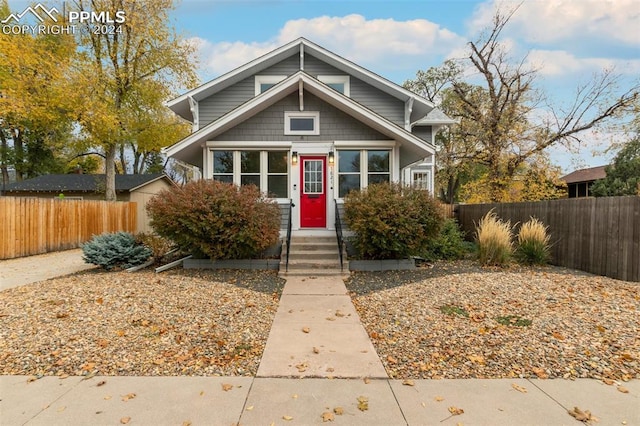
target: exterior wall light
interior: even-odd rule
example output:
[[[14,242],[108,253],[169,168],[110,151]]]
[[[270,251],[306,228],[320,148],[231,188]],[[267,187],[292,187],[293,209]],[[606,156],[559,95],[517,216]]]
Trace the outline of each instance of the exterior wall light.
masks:
[[[292,154],[291,160],[293,165],[297,165],[298,161],[298,155],[297,151],[293,151]]]
[[[328,157],[329,164],[334,164],[335,160],[335,158],[334,151],[330,151]]]

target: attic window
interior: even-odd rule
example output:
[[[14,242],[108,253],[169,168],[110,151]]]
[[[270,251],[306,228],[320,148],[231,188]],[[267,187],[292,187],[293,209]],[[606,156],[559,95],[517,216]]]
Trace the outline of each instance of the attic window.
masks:
[[[274,86],[278,83],[287,78],[283,75],[255,75],[255,94],[256,96]]]
[[[319,135],[319,112],[299,112],[284,112],[285,116],[284,120],[285,124],[284,135]]]
[[[350,96],[350,77],[347,75],[317,75],[318,80],[327,85],[333,89],[345,95],[346,96]]]

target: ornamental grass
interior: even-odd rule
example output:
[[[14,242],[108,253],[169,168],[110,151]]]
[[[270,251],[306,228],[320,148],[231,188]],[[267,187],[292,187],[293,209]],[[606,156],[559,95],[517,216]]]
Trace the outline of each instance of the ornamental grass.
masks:
[[[531,219],[523,224],[520,228],[518,235],[518,246],[515,252],[516,259],[521,263],[531,265],[543,265],[549,262],[550,256],[550,238],[548,234],[548,227],[544,225],[541,221],[531,216]]]
[[[476,237],[478,245],[478,254],[480,264],[486,266],[504,266],[508,264],[511,258],[513,250],[512,243],[512,231],[510,221],[505,222],[498,218],[493,210],[487,213],[480,221],[476,229]]]

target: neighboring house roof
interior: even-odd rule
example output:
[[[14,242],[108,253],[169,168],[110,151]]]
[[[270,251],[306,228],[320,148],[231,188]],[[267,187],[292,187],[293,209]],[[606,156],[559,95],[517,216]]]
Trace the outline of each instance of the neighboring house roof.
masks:
[[[411,121],[417,121],[434,109],[434,104],[428,100],[372,72],[350,61],[339,56],[304,38],[299,38],[225,74],[186,93],[168,102],[167,106],[180,116],[191,122],[194,120],[191,104],[194,101],[200,101],[257,73],[295,54],[302,56],[307,53],[344,72],[359,79],[372,86],[402,101],[411,103]]]
[[[434,109],[430,112],[423,118],[414,123],[413,122],[413,126],[428,126],[450,124],[455,124],[459,122],[459,120],[453,119],[447,116],[445,113],[438,109]]]
[[[104,189],[105,175],[101,174],[92,175],[88,174],[51,174],[49,175],[44,175],[7,185],[4,192],[53,192],[57,193],[62,192],[94,192]],[[166,179],[172,183],[171,179],[163,173],[152,174],[116,175],[115,184],[116,192],[130,192],[160,179]]]
[[[431,144],[337,91],[331,89],[318,80],[303,71],[298,71],[268,90],[258,95],[177,143],[162,150],[169,156],[196,165],[202,165],[202,144],[222,133],[238,125],[247,119],[294,92],[304,90],[314,95],[338,109],[348,114],[388,137],[405,142],[402,147],[423,157],[436,153],[434,148]]]
[[[577,170],[562,177],[561,180],[563,180],[568,184],[574,183],[595,181],[596,180],[605,178],[606,176],[605,166],[599,166],[597,167],[589,168]]]

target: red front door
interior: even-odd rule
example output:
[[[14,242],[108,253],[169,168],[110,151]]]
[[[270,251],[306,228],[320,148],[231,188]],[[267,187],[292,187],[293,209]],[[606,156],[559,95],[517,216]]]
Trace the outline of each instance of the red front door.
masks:
[[[302,190],[300,203],[301,227],[306,228],[326,228],[326,157],[318,156],[301,156],[301,179],[300,186]]]

